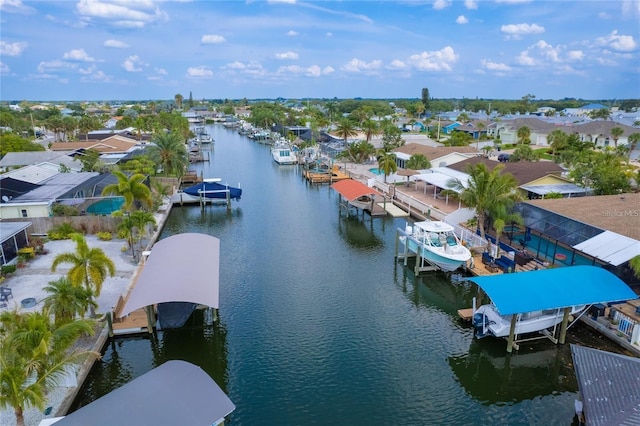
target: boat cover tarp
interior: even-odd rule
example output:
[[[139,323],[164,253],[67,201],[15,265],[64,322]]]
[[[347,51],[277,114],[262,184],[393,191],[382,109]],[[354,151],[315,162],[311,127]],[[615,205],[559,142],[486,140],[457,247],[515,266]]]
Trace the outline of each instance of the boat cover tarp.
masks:
[[[371,188],[364,184],[358,181],[351,179],[347,179],[336,182],[330,186],[335,190],[342,196],[349,201],[352,201],[362,196],[369,195],[374,195],[379,193],[375,189]]]
[[[161,329],[169,329],[182,327],[184,325],[195,309],[196,304],[188,302],[166,302],[164,303],[159,303],[157,306],[158,321]]]
[[[121,312],[114,313],[120,318],[135,310],[160,303],[169,302],[189,302],[206,305],[217,309],[219,305],[219,288],[220,240],[212,236],[196,233],[184,233],[171,236],[159,241],[153,246],[150,254],[147,259]]]
[[[172,360],[165,363],[91,403],[66,416],[57,422],[56,426],[78,426],[147,425],[212,425],[220,422],[235,409],[235,405],[209,375],[198,366],[179,360]]]
[[[640,425],[640,359],[636,358],[572,344],[571,351],[585,417],[586,425]]]
[[[207,198],[222,199],[227,199],[227,192],[229,192],[229,199],[240,200],[242,193],[242,189],[233,187],[215,182],[207,182],[205,181],[189,187],[183,190],[187,194],[198,197],[202,191],[205,191],[201,194]]]
[[[576,305],[585,305],[630,300],[638,297],[629,286],[614,274],[600,267],[583,265],[523,272],[468,278],[475,283],[489,296],[502,316],[548,309],[555,309],[568,307]]]
[[[573,246],[574,248],[612,265],[618,266],[640,254],[640,242],[636,240],[611,231],[605,231],[585,241]]]

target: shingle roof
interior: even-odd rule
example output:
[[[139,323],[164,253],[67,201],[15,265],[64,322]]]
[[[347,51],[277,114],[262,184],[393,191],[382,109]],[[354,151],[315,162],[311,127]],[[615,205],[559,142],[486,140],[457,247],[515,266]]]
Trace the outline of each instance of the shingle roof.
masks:
[[[628,194],[594,196],[574,198],[528,200],[526,203],[596,227],[605,230],[609,230],[634,239],[640,241],[640,193],[626,193]]]
[[[492,169],[500,164],[504,164],[504,168],[503,173],[511,173],[516,179],[519,186],[527,184],[546,175],[553,174],[560,175],[564,170],[558,165],[552,162],[547,161],[529,162],[500,163],[483,157],[473,157],[457,163],[449,165],[448,167],[459,171],[466,172],[468,166],[474,166],[480,163],[485,164],[488,168]]]
[[[101,153],[122,153],[126,152],[138,143],[136,140],[119,135],[115,135],[100,141],[78,142],[61,142],[53,143],[50,148],[52,151],[69,150],[76,151],[80,149],[94,149]]]
[[[49,151],[30,151],[28,152],[8,152],[0,161],[0,167],[10,167],[31,165],[43,162],[55,162],[54,160],[61,157],[67,156],[74,151],[59,151],[55,152]]]
[[[585,417],[586,425],[640,425],[640,359],[572,344],[571,350]]]

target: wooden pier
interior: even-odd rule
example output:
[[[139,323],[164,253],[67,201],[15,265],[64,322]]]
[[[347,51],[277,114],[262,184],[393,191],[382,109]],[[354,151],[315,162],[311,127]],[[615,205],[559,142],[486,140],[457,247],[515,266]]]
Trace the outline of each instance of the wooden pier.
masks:
[[[326,183],[330,184],[342,180],[347,179],[351,179],[350,175],[341,172],[339,166],[333,166],[333,170],[331,171],[306,170],[303,172],[303,176],[312,184],[324,184]]]

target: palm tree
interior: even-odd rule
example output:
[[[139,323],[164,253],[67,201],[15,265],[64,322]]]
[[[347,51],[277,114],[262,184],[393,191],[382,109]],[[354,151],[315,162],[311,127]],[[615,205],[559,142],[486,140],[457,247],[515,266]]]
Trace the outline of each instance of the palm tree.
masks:
[[[466,186],[458,179],[451,179],[448,183],[448,187],[459,192],[458,198],[468,207],[475,209],[479,228],[482,238],[485,238],[485,221],[490,212],[503,208],[507,209],[511,207],[515,201],[520,198],[516,190],[518,184],[516,179],[510,173],[501,173],[505,165],[499,165],[490,170],[485,164],[481,163],[474,166],[469,166],[467,171],[469,178]]]
[[[633,133],[628,137],[629,149],[627,153],[628,155],[627,161],[631,160],[630,159],[631,153],[633,151],[640,140],[640,133]]]
[[[69,350],[81,334],[94,335],[93,322],[88,320],[77,320],[61,325],[53,324],[48,310],[44,308],[42,312],[19,313],[18,311],[5,311],[0,314],[0,383],[0,408],[13,408],[17,425],[24,425],[24,409],[31,406],[40,410],[44,409],[48,390],[59,383],[66,374],[68,367],[82,362],[90,356],[98,356],[95,352],[80,350]]]
[[[179,135],[175,133],[160,133],[154,137],[154,144],[148,148],[148,155],[157,165],[161,165],[166,175],[170,173],[175,174],[181,178],[189,163],[188,153]]]
[[[421,154],[413,154],[406,163],[406,168],[414,170],[420,170],[427,169],[431,168],[431,163],[425,155]]]
[[[112,260],[99,248],[89,248],[83,235],[79,234],[72,234],[71,239],[76,242],[76,249],[75,253],[62,253],[55,257],[51,267],[51,271],[55,272],[59,264],[64,263],[71,263],[72,265],[66,276],[74,286],[83,286],[89,292],[91,301],[100,295],[102,285],[107,276],[107,272],[112,277],[115,273],[115,266]],[[93,304],[90,304],[90,314],[92,318],[95,317],[95,308]]]
[[[552,149],[552,154],[555,159],[556,152],[561,151],[567,148],[568,144],[567,139],[568,137],[566,133],[559,129],[554,129],[547,137],[547,141],[549,142]]]
[[[385,153],[379,157],[378,162],[378,167],[384,174],[384,181],[386,184],[386,177],[391,174],[397,171],[396,155],[392,153]]]
[[[156,221],[152,213],[138,210],[132,213],[130,216],[132,223],[133,228],[137,229],[137,240],[141,242],[147,234],[147,230],[150,225],[155,225]]]
[[[368,119],[363,122],[363,123],[361,127],[362,130],[365,134],[367,143],[368,142],[370,142],[373,136],[380,134],[380,128],[377,122],[373,120],[369,119]]]
[[[146,179],[145,175],[137,173],[129,177],[124,173],[115,169],[112,173],[118,179],[118,183],[111,184],[104,187],[102,195],[108,195],[115,194],[124,197],[124,203],[123,208],[127,211],[132,211],[135,207],[137,203],[142,203],[151,209],[153,202],[150,189],[143,183]]]
[[[493,223],[493,227],[496,233],[496,247],[497,245],[496,257],[499,258],[500,256],[500,238],[505,227],[509,223],[515,223],[522,226],[524,222],[522,217],[519,213],[515,212],[511,212],[506,206],[502,205],[496,205],[494,209],[490,212]]]
[[[531,142],[530,138],[531,132],[530,128],[526,126],[522,126],[517,130],[517,134],[518,140],[520,144],[528,144]]]
[[[77,315],[84,317],[91,304],[95,310],[97,306],[91,298],[91,295],[86,288],[72,285],[68,278],[64,277],[56,281],[49,282],[49,285],[43,288],[49,295],[44,300],[44,308],[53,313],[56,324],[61,325],[73,321]]]
[[[336,135],[337,135],[343,138],[345,146],[348,145],[348,138],[354,136],[358,134],[353,123],[347,118],[342,118],[338,123],[335,131]]]
[[[182,108],[182,102],[184,98],[181,94],[176,94],[174,97],[176,104],[177,108],[180,109]]]
[[[619,137],[623,135],[624,131],[621,127],[615,126],[617,127],[613,127],[610,131],[612,138],[614,141],[614,148],[617,148]]]
[[[629,264],[633,271],[635,276],[639,278],[640,278],[640,255],[636,255],[636,256],[632,258],[629,262]]]
[[[357,141],[345,147],[345,150],[341,154],[344,158],[348,158],[356,164],[360,164],[371,156],[376,153],[375,147],[370,143],[366,141]]]

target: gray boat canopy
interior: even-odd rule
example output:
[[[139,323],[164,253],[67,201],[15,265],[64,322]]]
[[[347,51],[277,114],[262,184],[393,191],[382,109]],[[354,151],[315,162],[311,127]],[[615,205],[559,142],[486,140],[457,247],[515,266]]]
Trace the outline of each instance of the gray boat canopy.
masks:
[[[235,410],[235,405],[209,375],[198,366],[179,360],[173,360],[165,363],[102,397],[55,422],[56,426],[80,426],[93,425],[97,426],[128,425],[215,425],[221,423],[225,417]]]
[[[220,243],[219,239],[208,235],[196,233],[184,233],[172,236],[159,241],[153,246],[144,266],[133,287],[121,312],[115,312],[120,318],[136,310],[148,306],[168,302],[190,302],[219,309],[219,287]]]

